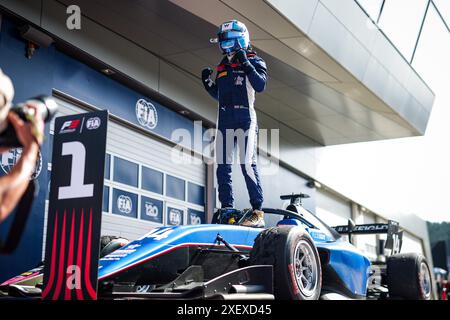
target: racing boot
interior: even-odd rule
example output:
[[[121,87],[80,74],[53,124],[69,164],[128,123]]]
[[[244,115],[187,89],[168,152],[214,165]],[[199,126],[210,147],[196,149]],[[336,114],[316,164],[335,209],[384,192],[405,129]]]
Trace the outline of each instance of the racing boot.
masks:
[[[260,228],[264,228],[265,226],[264,216],[264,212],[260,210],[254,209],[251,216],[244,221],[244,222],[240,225],[248,227]]]

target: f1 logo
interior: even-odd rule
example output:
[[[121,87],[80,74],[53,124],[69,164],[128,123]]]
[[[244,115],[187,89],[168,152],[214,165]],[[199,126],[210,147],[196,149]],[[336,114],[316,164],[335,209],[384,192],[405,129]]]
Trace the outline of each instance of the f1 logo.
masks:
[[[63,133],[67,133],[76,131],[80,122],[80,121],[78,118],[77,120],[73,120],[64,122],[64,123],[61,128],[59,133],[61,134]]]

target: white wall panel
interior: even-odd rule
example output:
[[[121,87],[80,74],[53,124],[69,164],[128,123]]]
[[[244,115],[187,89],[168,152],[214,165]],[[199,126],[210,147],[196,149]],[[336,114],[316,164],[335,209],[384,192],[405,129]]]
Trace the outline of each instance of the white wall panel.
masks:
[[[318,217],[331,226],[340,225],[346,225],[349,218],[351,218],[351,208],[350,203],[326,191],[319,189],[316,195],[316,213]]]

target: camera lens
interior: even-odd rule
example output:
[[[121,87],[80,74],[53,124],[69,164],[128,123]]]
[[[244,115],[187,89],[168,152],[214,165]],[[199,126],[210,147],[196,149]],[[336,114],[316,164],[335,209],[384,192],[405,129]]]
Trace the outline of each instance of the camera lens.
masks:
[[[55,101],[51,97],[43,96],[39,96],[29,100],[24,103],[19,104],[12,107],[11,110],[17,114],[24,120],[26,120],[26,116],[29,111],[28,104],[37,105],[37,111],[40,115],[44,122],[50,121],[56,113],[57,109],[57,105]]]
[[[18,104],[12,107],[9,111],[16,113],[22,120],[26,121],[30,121],[30,117],[34,117],[35,115],[33,110],[28,107],[28,103],[36,106],[36,111],[40,116],[44,122],[49,122],[53,118],[57,111],[58,106],[53,98],[45,96],[38,96],[24,103]],[[21,145],[17,138],[16,134],[14,129],[10,123],[8,123],[3,130],[0,130],[0,146],[5,147],[20,147]]]

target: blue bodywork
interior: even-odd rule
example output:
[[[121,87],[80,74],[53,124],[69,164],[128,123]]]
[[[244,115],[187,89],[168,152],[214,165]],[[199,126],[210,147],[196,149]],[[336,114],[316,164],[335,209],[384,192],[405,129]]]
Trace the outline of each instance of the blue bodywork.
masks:
[[[107,279],[119,274],[124,271],[172,251],[184,247],[221,246],[215,241],[219,233],[228,243],[242,251],[250,251],[255,239],[262,229],[250,228],[234,225],[210,224],[198,225],[155,228],[145,235],[122,248],[100,259],[99,268],[99,280]],[[312,228],[303,224],[297,219],[288,218],[280,221],[278,225],[295,225],[303,227],[310,235],[319,251],[327,252],[328,260],[327,264],[332,268],[347,292],[356,297],[362,297],[366,296],[370,264],[369,259],[353,245],[338,237],[333,237],[329,230],[322,230],[316,226]]]
[[[120,249],[100,259],[99,268],[99,280],[112,276],[135,265],[143,263],[160,255],[176,249],[187,246],[209,246],[217,244],[216,239],[218,233],[231,244],[239,249],[251,249],[255,238],[262,231],[259,229],[228,225],[213,224],[209,225],[200,225],[165,227],[155,228],[142,237],[132,242]]]

